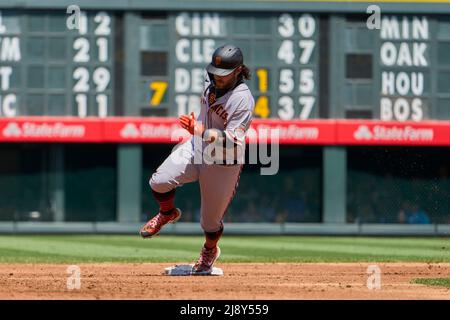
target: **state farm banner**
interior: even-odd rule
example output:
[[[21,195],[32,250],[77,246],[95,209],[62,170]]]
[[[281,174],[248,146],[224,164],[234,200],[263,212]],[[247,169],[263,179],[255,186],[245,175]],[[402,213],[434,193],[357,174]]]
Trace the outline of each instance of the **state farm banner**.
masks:
[[[364,145],[450,145],[450,122],[442,121],[410,122],[373,121],[369,120],[359,121],[353,120],[342,120],[337,122],[337,144],[351,145],[355,144]]]
[[[13,118],[0,118],[0,141],[5,142],[103,142],[103,135],[102,124],[97,120],[85,119],[66,117],[17,117]]]
[[[267,142],[273,142],[274,138],[278,135],[278,140],[280,144],[335,144],[336,140],[335,133],[335,120],[305,120],[301,121],[297,120],[291,120],[287,121],[281,120],[276,120],[254,119],[247,135],[247,141],[253,143],[267,137]]]
[[[309,144],[324,145],[411,145],[450,146],[450,121],[398,122],[389,121],[361,120],[294,120],[288,121],[276,120],[254,119],[247,135],[247,142],[252,143],[260,142],[305,145]],[[175,144],[190,137],[189,133],[181,128],[177,118],[136,117],[82,118],[68,117],[17,117],[13,118],[0,118],[0,142],[42,142],[117,143],[168,143]]]
[[[268,143],[279,141],[280,144],[334,144],[335,140],[335,126],[333,120],[307,121],[291,121],[269,120],[255,119],[252,123],[247,135],[247,142],[254,143],[263,140]],[[189,133],[185,130],[181,128],[176,118],[115,118],[113,119],[104,119],[105,129],[105,142],[128,142],[143,143],[147,142],[160,143],[176,143],[190,137]]]
[[[189,138],[189,133],[180,126],[176,118],[165,118],[149,117],[145,118],[119,117],[107,118],[104,121],[104,142],[110,142],[133,143],[176,143],[184,139]]]

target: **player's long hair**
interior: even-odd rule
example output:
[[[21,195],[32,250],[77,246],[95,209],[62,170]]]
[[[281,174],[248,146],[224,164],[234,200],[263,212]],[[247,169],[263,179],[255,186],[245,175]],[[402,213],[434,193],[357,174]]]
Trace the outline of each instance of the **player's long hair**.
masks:
[[[240,75],[239,74],[240,79],[250,80],[251,78],[251,74],[249,69],[246,65],[242,65],[242,69]]]

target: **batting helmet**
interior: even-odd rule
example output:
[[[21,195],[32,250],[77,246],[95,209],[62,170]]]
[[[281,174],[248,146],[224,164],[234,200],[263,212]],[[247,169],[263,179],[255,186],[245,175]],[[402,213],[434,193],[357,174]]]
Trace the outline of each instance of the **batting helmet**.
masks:
[[[243,55],[241,49],[235,46],[227,44],[216,49],[213,54],[211,63],[206,68],[207,72],[219,76],[224,76],[228,75],[234,71],[235,69],[243,64]]]

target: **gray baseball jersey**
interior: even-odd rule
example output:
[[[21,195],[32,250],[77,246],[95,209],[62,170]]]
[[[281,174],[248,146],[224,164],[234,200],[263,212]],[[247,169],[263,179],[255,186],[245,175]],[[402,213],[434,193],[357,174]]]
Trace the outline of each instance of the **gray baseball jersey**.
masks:
[[[199,181],[201,194],[201,225],[203,230],[207,232],[215,232],[221,229],[223,217],[235,193],[244,161],[244,154],[239,154],[238,164],[224,165],[204,161],[203,154],[211,144],[207,143],[196,137],[192,137],[190,140],[177,147],[152,176],[149,182],[152,189],[157,192],[165,193],[188,182]],[[234,88],[215,100],[209,84],[201,97],[201,111],[196,120],[203,123],[206,129],[217,129],[224,133],[222,137],[245,149],[245,138],[244,134],[250,126],[254,107],[254,99],[246,83],[240,83]],[[202,161],[198,161],[199,155]]]
[[[233,89],[216,99],[214,92],[211,92],[212,87],[208,85],[201,98],[201,112],[196,121],[202,122],[206,130],[215,129],[222,131],[222,138],[228,149],[221,150],[222,144],[216,144],[212,145],[199,137],[193,137],[192,143],[197,156],[202,155],[202,160],[208,160],[208,155],[212,154],[210,160],[219,163],[238,163],[243,164],[245,155],[245,134],[250,126],[254,107],[254,99],[247,85],[242,82]],[[235,149],[240,151],[235,154]]]

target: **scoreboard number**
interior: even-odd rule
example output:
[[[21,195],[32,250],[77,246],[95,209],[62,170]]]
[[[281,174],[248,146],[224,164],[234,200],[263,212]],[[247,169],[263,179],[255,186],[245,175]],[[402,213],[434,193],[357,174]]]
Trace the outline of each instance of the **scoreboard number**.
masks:
[[[293,48],[293,41],[289,40],[283,40],[283,41],[278,51],[278,52],[277,56],[279,60],[283,61],[287,64],[292,64],[295,58],[295,56]]]
[[[75,40],[73,44],[73,48],[78,51],[75,55],[73,59],[74,62],[89,62],[89,41],[85,38],[79,38]]]
[[[315,26],[315,19],[309,14],[303,14],[299,19],[298,23],[299,31],[302,37],[307,38],[312,37],[315,32],[316,27]]]
[[[304,96],[299,98],[299,102],[302,107],[300,115],[300,119],[304,120],[309,118],[315,102],[315,98],[310,96]]]
[[[281,98],[280,96],[278,103],[281,108],[279,109],[278,110],[278,115],[280,119],[285,120],[289,120],[293,118],[294,116],[294,108],[293,99],[289,96],[282,96]]]
[[[87,16],[85,12],[81,12],[80,14],[79,25],[79,32],[77,32],[81,35],[83,35],[87,34],[87,27],[88,25]]]
[[[312,70],[310,69],[304,69],[300,71],[299,91],[301,93],[312,93],[314,89],[314,74]]]
[[[266,96],[260,96],[259,98],[258,96],[256,103],[255,102],[254,114],[262,118],[268,118],[270,114],[269,101],[268,97]]]
[[[263,93],[266,93],[268,89],[268,73],[267,69],[263,69],[261,68],[256,70],[258,71],[256,72],[258,79],[259,91]]]
[[[286,38],[294,35],[295,28],[294,23],[294,21],[291,15],[286,13],[281,15],[278,20],[279,22],[278,31],[281,36]]]
[[[109,69],[109,41],[108,37],[111,33],[111,18],[107,13],[102,11],[97,13],[90,21],[86,12],[81,12],[79,34],[86,36],[75,38],[73,42],[73,48],[75,52],[72,61],[78,65],[73,72],[73,79],[75,82],[73,86],[73,91],[75,94],[75,100],[78,116],[85,117],[91,114],[101,117],[108,116],[108,107],[109,100],[106,91],[111,81],[111,73]],[[87,35],[89,30],[88,25],[91,20],[94,23],[93,33],[94,37]],[[96,106],[96,112],[89,112],[91,103]],[[98,48],[97,54],[91,54],[91,48]]]
[[[100,67],[96,69],[95,70],[93,74],[93,80],[96,85],[96,91],[99,92],[104,92],[107,87],[110,81],[110,75],[109,71],[105,68],[104,67]]]
[[[73,77],[76,80],[78,80],[75,84],[73,88],[74,92],[88,92],[89,90],[89,74],[88,70],[84,67],[79,67],[74,70]]]
[[[75,97],[76,102],[78,107],[78,116],[81,117],[86,117],[87,115],[87,98],[86,94],[77,94]]]
[[[168,86],[168,83],[163,81],[155,81],[151,83],[150,82],[149,88],[154,92],[151,97],[150,104],[152,106],[159,106],[163,98]]]
[[[293,70],[289,69],[282,69],[280,72],[279,86],[279,90],[281,93],[288,94],[292,93],[294,87]]]
[[[306,64],[310,62],[310,59],[314,49],[315,45],[315,41],[311,40],[300,40],[299,42],[299,46],[302,50],[302,52],[300,56],[299,61],[302,64]]]
[[[99,117],[107,117],[108,113],[108,111],[107,104],[108,106],[107,99],[107,95],[103,94],[100,94],[96,96],[96,101],[98,105],[99,113]]]
[[[96,42],[96,43],[98,47],[98,58],[100,62],[106,62],[108,59],[108,42],[106,38],[98,38]]]
[[[95,30],[94,33],[96,35],[110,35],[111,31],[110,26],[111,19],[107,13],[105,12],[100,12],[95,16],[94,21],[99,24],[98,25]]]
[[[278,107],[277,116],[283,120],[290,120],[296,117],[303,119],[307,119],[311,116],[316,100],[314,95],[316,85],[315,80],[315,68],[313,68],[313,55],[315,54],[316,42],[314,37],[317,31],[315,18],[309,14],[302,14],[296,21],[291,14],[286,13],[279,16],[278,21],[278,33],[283,39],[278,49],[277,56],[279,60],[286,66],[279,71],[278,91],[283,95],[278,98]],[[296,58],[294,43],[298,43],[298,58]],[[298,98],[294,95],[299,94]],[[301,69],[297,69],[300,65]]]

